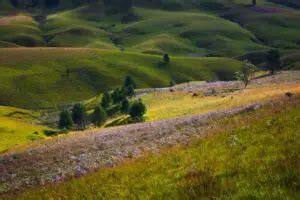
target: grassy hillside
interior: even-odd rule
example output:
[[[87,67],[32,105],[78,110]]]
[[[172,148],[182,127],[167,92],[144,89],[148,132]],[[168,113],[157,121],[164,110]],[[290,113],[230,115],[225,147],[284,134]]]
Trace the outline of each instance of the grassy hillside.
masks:
[[[170,63],[166,65],[162,64],[162,60],[161,56],[153,56],[135,53],[128,53],[117,51],[108,51],[92,49],[36,48],[29,49],[25,48],[17,48],[15,49],[0,49],[0,64],[1,72],[0,76],[1,82],[0,88],[1,103],[21,107],[26,107],[37,108],[50,106],[53,107],[86,99],[106,90],[111,89],[122,84],[126,75],[130,74],[136,81],[139,88],[146,87],[155,87],[168,86],[172,79],[178,82],[197,80],[206,80],[229,79],[233,78],[233,73],[239,70],[241,64],[237,61],[225,58],[195,58],[171,57]]]
[[[26,144],[38,139],[47,138],[47,131],[51,131],[51,129],[47,127],[35,124],[40,114],[38,113],[27,110],[12,107],[0,106],[0,151],[1,152],[5,151],[14,147],[21,144]]]
[[[56,185],[33,189],[25,193],[3,199],[47,199],[51,198],[58,199],[111,199],[120,198],[129,199],[140,198],[163,199],[167,198],[178,199],[212,198],[229,199],[296,199],[299,195],[298,185],[300,176],[297,161],[299,157],[299,120],[300,110],[296,99],[295,103],[287,102],[268,106],[262,110],[256,112],[244,114],[224,120],[215,122],[216,126],[210,133],[215,133],[200,141],[195,141],[193,145],[164,150],[158,155],[149,155],[134,161],[130,161],[118,167],[103,169],[86,177],[72,180]]]
[[[218,89],[216,89],[217,92],[221,92],[221,94],[210,96],[206,96],[200,93],[198,97],[193,97],[192,93],[182,92],[167,92],[163,93],[159,92],[151,93],[142,97],[147,107],[146,121],[152,121],[177,117],[187,115],[204,113],[218,110],[223,109],[227,109],[231,107],[239,106],[251,103],[260,102],[264,100],[270,99],[276,96],[281,96],[287,92],[300,93],[300,89],[299,85],[287,84],[283,84],[281,85],[267,86],[256,88],[255,87],[244,90],[238,91],[231,93],[222,93],[222,90],[218,91]]]

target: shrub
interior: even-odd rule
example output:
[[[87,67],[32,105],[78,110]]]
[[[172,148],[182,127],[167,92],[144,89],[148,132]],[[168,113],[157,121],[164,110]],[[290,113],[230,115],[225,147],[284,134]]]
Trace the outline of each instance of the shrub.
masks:
[[[60,114],[59,122],[58,123],[58,127],[61,129],[71,129],[73,125],[73,123],[71,115],[69,111],[62,111]]]
[[[104,124],[107,119],[107,115],[105,111],[102,107],[99,106],[95,108],[91,118],[92,123],[96,126],[100,127]]]

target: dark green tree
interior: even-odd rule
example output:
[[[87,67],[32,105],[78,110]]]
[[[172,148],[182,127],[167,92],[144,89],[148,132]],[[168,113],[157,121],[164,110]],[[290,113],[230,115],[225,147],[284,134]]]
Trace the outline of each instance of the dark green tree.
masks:
[[[170,58],[168,54],[164,54],[163,57],[164,64],[165,63],[169,63],[170,62]]]
[[[274,72],[281,69],[281,64],[279,51],[277,50],[270,50],[267,55],[267,66],[271,73],[272,74],[276,73]]]
[[[91,122],[96,126],[100,127],[104,124],[107,119],[107,115],[105,111],[102,107],[99,106],[95,108],[93,114],[92,112]]]
[[[135,93],[133,85],[128,85],[130,86],[126,87],[127,96],[131,97],[135,95]]]
[[[72,117],[73,121],[77,126],[81,128],[85,128],[87,115],[86,114],[86,109],[84,105],[79,103],[77,104],[75,104],[72,109]]]
[[[144,113],[145,114],[147,109],[146,108],[146,107],[142,101],[140,100],[133,102],[131,106],[130,105],[129,114],[132,120],[139,121],[143,121],[144,117]]]
[[[104,92],[103,97],[102,95],[101,106],[106,109],[110,106],[111,101],[111,97],[109,93],[110,92]]]
[[[131,84],[135,90],[136,86],[136,85],[134,81],[131,76],[126,76],[125,80],[124,85],[126,88],[130,86]]]
[[[70,112],[65,110],[64,112],[63,110],[60,114],[59,122],[58,123],[58,127],[61,129],[67,129],[67,130],[72,128],[73,124],[72,118]]]
[[[123,114],[128,114],[130,106],[130,104],[128,100],[126,99],[124,99],[121,104],[121,108],[120,109]]]
[[[118,103],[119,103],[126,98],[126,91],[124,87],[120,88],[122,89],[117,88],[112,92],[111,97],[113,101],[113,103],[117,104]]]
[[[257,4],[256,0],[252,0],[252,6],[256,6],[256,2]]]

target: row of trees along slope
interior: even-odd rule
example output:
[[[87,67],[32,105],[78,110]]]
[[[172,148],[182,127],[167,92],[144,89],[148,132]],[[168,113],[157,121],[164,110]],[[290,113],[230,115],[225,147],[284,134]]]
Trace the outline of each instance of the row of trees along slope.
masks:
[[[82,130],[86,128],[90,123],[97,127],[101,127],[105,123],[108,118],[116,115],[117,114],[129,115],[131,119],[127,122],[139,122],[144,120],[144,116],[146,112],[146,108],[144,104],[141,99],[135,100],[132,98],[135,94],[136,84],[130,76],[126,76],[124,84],[122,88],[117,88],[111,92],[103,92],[101,103],[97,106],[96,106],[91,114],[89,114],[84,104],[79,103],[74,105],[71,111],[63,110],[60,114],[60,118],[58,123],[58,127],[62,130],[66,131],[72,129],[75,124],[77,129]]]

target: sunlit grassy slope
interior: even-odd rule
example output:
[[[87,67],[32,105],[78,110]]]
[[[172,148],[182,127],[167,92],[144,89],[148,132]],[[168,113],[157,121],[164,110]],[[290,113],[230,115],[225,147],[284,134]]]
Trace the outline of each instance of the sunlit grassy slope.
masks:
[[[179,147],[164,151],[158,155],[150,155],[135,161],[131,161],[120,166],[109,169],[103,169],[86,177],[69,181],[58,185],[33,189],[25,193],[9,197],[13,199],[114,199],[192,199],[209,199],[213,198],[224,199],[297,199],[299,195],[298,185],[300,176],[298,168],[300,132],[300,110],[299,106],[287,109],[286,104],[277,107],[268,106],[268,108],[257,112],[247,114],[216,122],[218,126],[214,133],[203,140],[186,147]]]
[[[130,74],[137,83],[139,88],[146,87],[155,87],[168,86],[172,79],[181,82],[195,80],[204,80],[229,79],[233,78],[234,72],[238,71],[240,67],[240,62],[231,59],[223,58],[195,58],[171,57],[170,63],[166,65],[162,64],[162,57],[135,53],[128,53],[117,51],[110,51],[91,49],[37,48],[16,48],[12,49],[0,49],[0,66],[1,70],[0,77],[1,81],[0,90],[0,103],[12,105],[19,107],[29,107],[34,108],[51,106],[53,107],[68,103],[76,102],[90,98],[106,90],[122,85],[126,75]]]
[[[232,93],[225,94],[221,94],[214,96],[201,96],[201,92],[198,97],[193,97],[193,93],[181,92],[159,92],[151,93],[142,97],[143,100],[147,106],[146,120],[151,121],[187,115],[196,114],[219,110],[220,109],[224,109],[236,106],[239,106],[251,103],[258,102],[277,96],[283,96],[287,92],[293,92],[300,93],[300,85],[285,84],[281,84],[283,85],[265,86],[266,87],[251,88],[244,90],[237,91]]]
[[[39,116],[40,114],[38,113],[22,109],[4,106],[0,106],[0,139],[1,137],[0,144],[0,152],[13,148],[17,145],[29,143],[33,141],[38,139],[45,138],[46,136],[44,131],[50,131],[52,130],[44,126],[36,125],[34,124]]]

